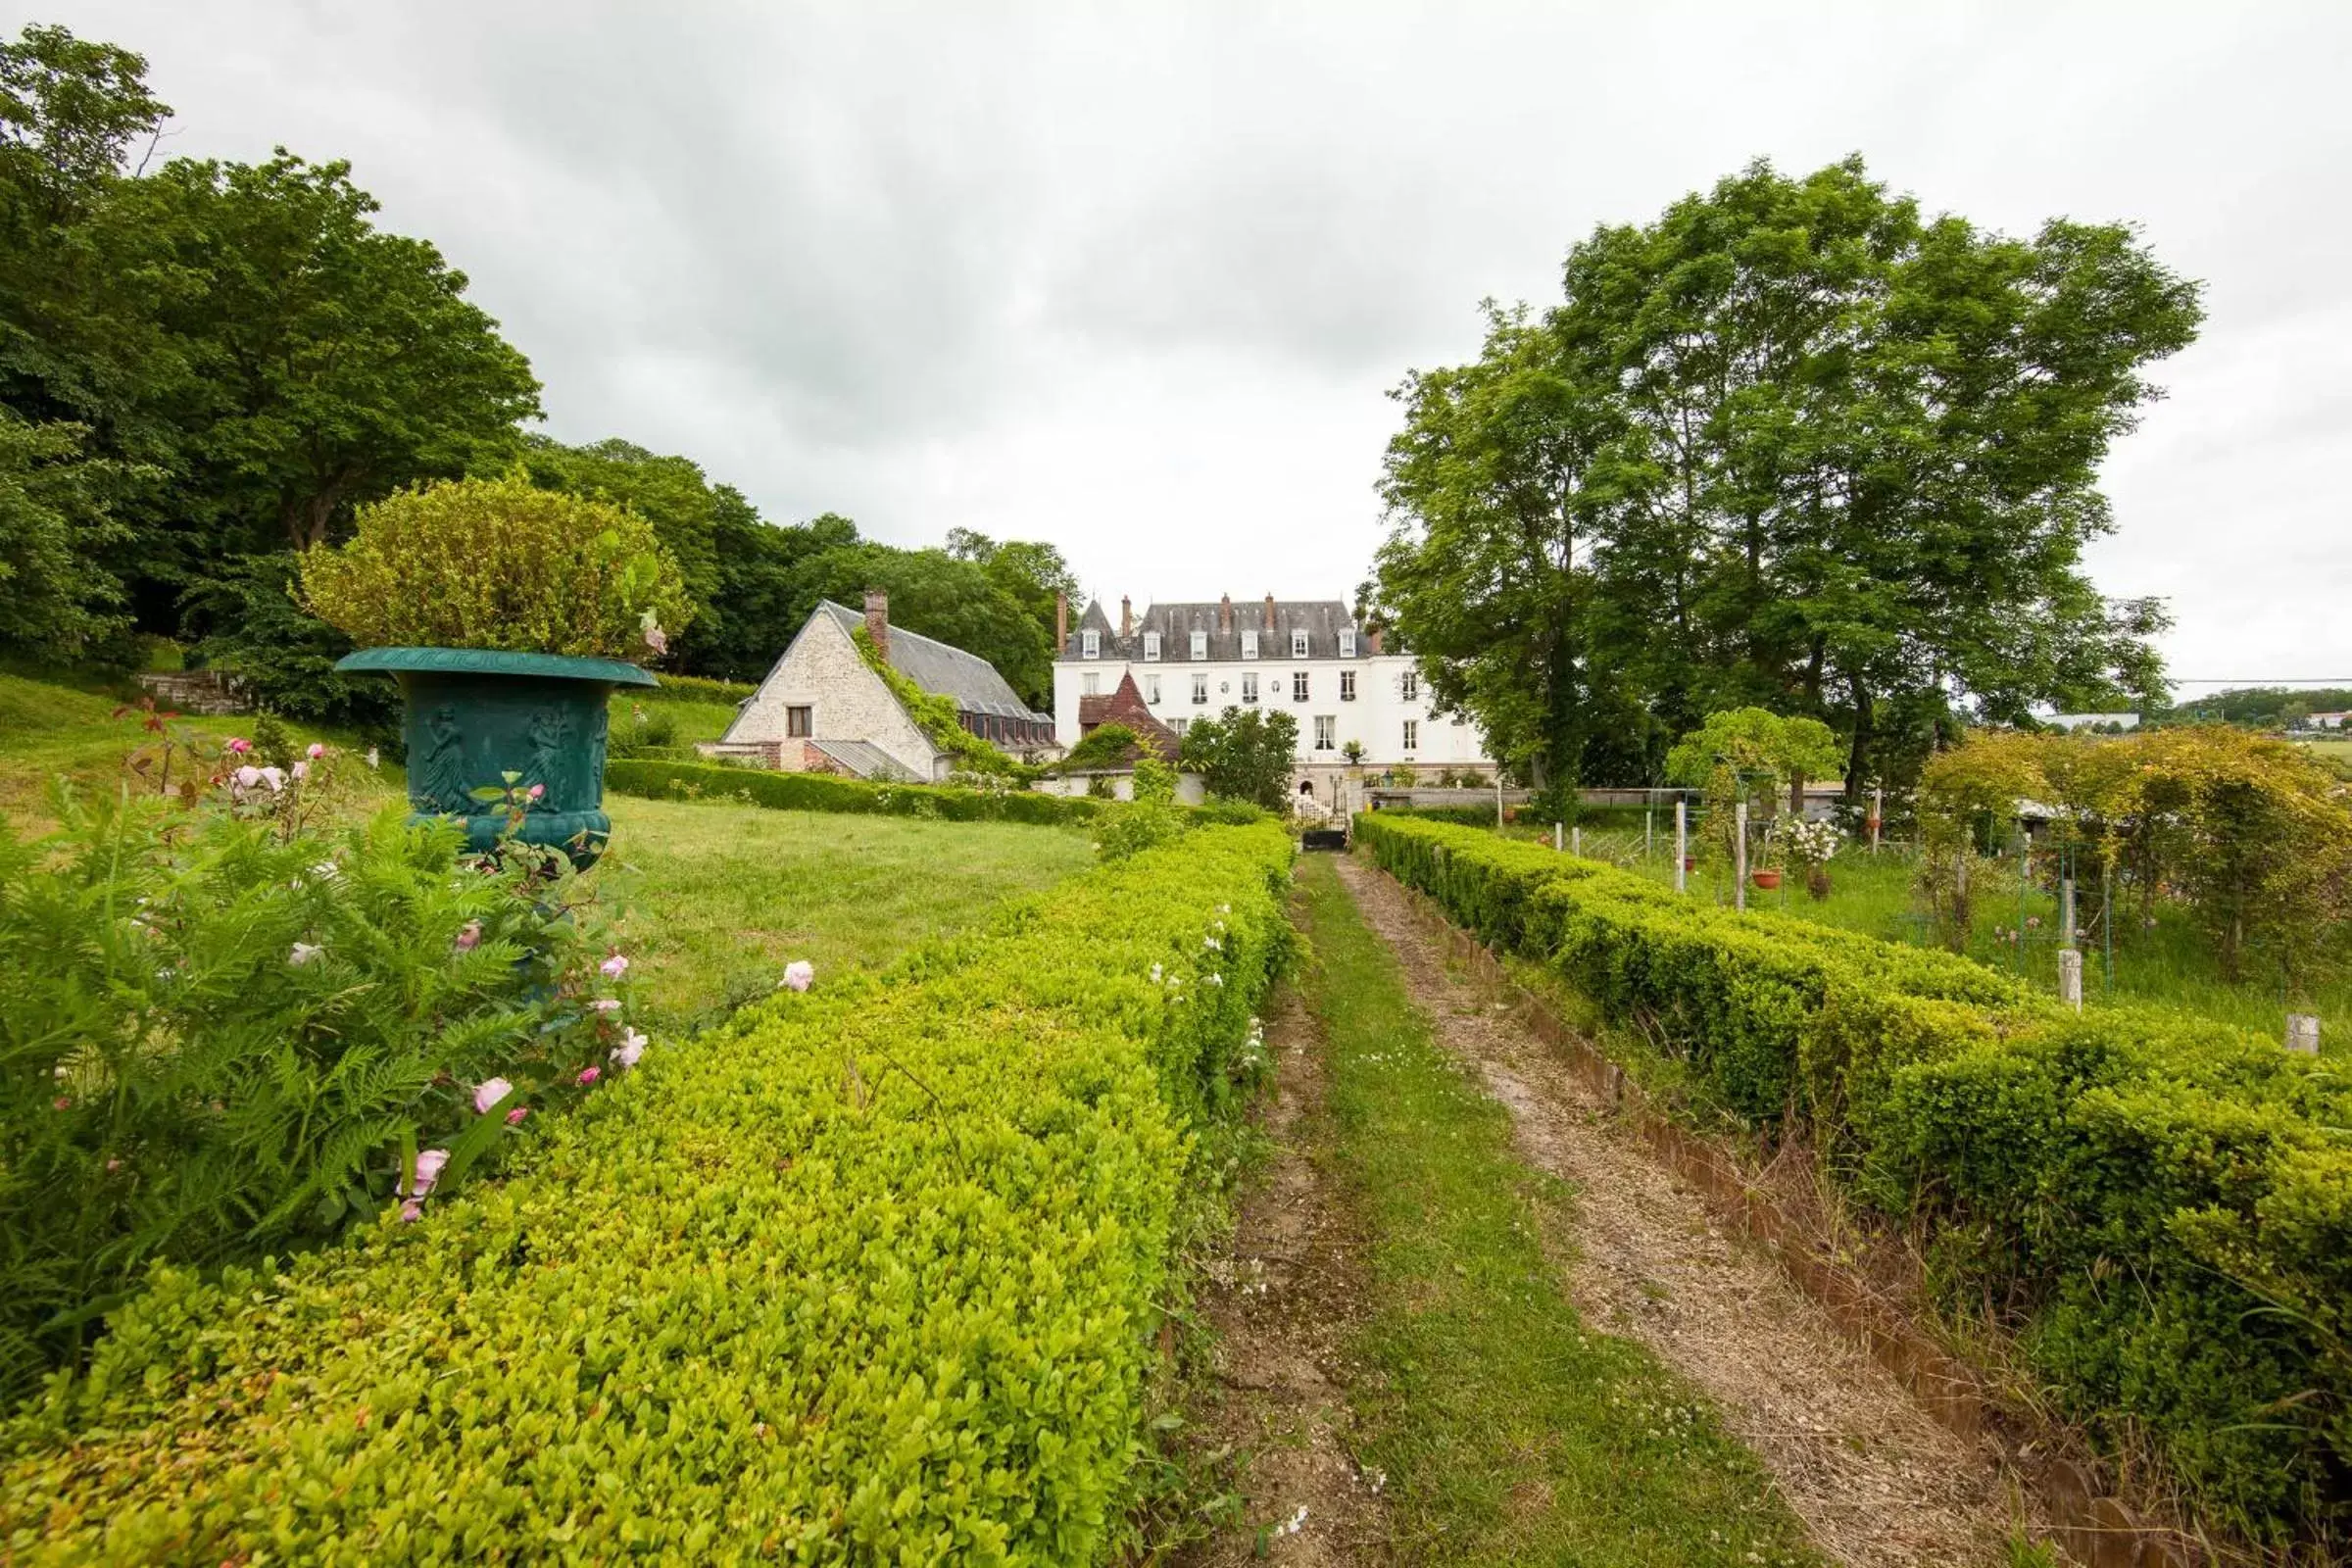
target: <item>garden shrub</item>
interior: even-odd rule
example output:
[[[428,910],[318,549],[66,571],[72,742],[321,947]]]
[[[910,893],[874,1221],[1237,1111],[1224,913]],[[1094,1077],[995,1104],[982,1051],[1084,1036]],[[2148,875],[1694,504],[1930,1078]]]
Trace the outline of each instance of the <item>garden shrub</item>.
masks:
[[[1805,1132],[1855,1198],[1920,1229],[1953,1306],[2004,1312],[2022,1353],[2065,1412],[2111,1446],[2151,1442],[2187,1493],[2210,1516],[2269,1546],[2299,1540],[2334,1551],[2352,1542],[2352,1096],[2335,1057],[2304,1058],[2230,1026],[2150,1007],[2071,1011],[1964,957],[1768,914],[1740,914],[1687,900],[1630,872],[1416,815],[1384,811],[1358,817],[1357,834],[1381,864],[1496,948],[1545,962],[1618,1020],[1638,1020],[1685,1055],[1707,1094],[1766,1128]]]
[[[379,1223],[351,1246],[212,1280],[167,1267],[119,1318],[85,1377],[61,1381],[0,1431],[0,1552],[21,1563],[137,1559],[346,1561],[483,1559],[553,1550],[582,1559],[1088,1563],[1118,1548],[1141,1467],[1142,1395],[1170,1271],[1173,1221],[1204,1134],[1235,1114],[1237,1075],[1253,1071],[1251,1016],[1287,948],[1288,838],[1264,826],[1200,832],[1018,902],[987,926],[922,949],[884,976],[774,996],[720,1029],[648,1055],[638,1071],[518,1151],[506,1181],[472,1187],[412,1227]]]
[[[779,809],[932,816],[951,821],[1004,821],[1048,826],[1090,820],[1104,808],[1101,801],[1053,795],[1022,788],[986,789],[923,784],[878,784],[837,775],[634,759],[610,761],[605,783],[611,791],[659,798],[745,798],[752,804]]]
[[[199,807],[124,793],[84,805],[59,790],[57,833],[21,843],[0,820],[0,1408],[86,1351],[102,1310],[135,1288],[153,1259],[211,1265],[314,1245],[379,1216],[401,1196],[418,1150],[445,1144],[456,1157],[438,1171],[443,1194],[508,1139],[506,1116],[567,1105],[597,1081],[627,1027],[623,1013],[588,1007],[607,951],[564,857],[517,852],[485,868],[462,857],[463,832],[452,823],[412,824],[396,805],[363,826],[319,831],[305,801],[339,760],[319,747],[285,766],[236,760],[260,749],[221,757],[211,780],[180,755],[179,776],[205,788]],[[494,1117],[475,1113],[473,1086],[496,1078],[512,1085]]]

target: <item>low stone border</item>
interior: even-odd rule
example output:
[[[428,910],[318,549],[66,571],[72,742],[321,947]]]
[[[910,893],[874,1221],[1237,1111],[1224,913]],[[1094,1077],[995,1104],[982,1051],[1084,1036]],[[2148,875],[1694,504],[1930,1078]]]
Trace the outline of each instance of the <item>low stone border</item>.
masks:
[[[1719,1217],[1769,1248],[1785,1273],[1913,1395],[1937,1422],[1967,1441],[1991,1435],[2015,1475],[2034,1494],[2058,1544],[2087,1568],[2203,1568],[2217,1559],[2180,1531],[2143,1517],[2104,1489],[2096,1470],[2065,1454],[2035,1417],[1995,1398],[1987,1380],[1973,1366],[1951,1355],[1857,1275],[1824,1259],[1803,1244],[1803,1228],[1770,1192],[1749,1182],[1727,1152],[1651,1107],[1647,1094],[1615,1062],[1534,993],[1512,980],[1497,955],[1448,918],[1433,899],[1398,882],[1415,914],[1444,936],[1449,952],[1511,1004],[1520,1022],[1560,1054],[1590,1089],[1621,1112],[1662,1162],[1696,1187]]]

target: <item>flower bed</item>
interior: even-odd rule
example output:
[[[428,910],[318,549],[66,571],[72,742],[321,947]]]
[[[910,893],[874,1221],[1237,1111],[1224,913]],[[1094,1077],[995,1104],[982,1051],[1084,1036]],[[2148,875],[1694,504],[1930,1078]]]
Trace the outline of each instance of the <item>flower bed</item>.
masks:
[[[1637,876],[1481,831],[1383,812],[1358,818],[1358,836],[1381,864],[1497,949],[1543,960],[1617,1020],[1640,1020],[1681,1054],[1713,1094],[1757,1122],[1805,1131],[1853,1197],[1918,1228],[1951,1306],[1999,1313],[2061,1408],[2111,1446],[2153,1446],[2203,1512],[2258,1541],[2343,1544],[2352,1524],[2352,1096],[2332,1064],[2205,1020],[2142,1007],[2075,1013],[1970,960],[1769,914],[1741,915],[1689,901]]]
[[[1280,899],[1291,848],[1278,828],[1200,832],[1017,904],[986,929],[921,952],[881,979],[781,994],[686,1046],[648,1053],[636,1070],[526,1150],[509,1180],[464,1192],[411,1227],[387,1219],[352,1247],[211,1283],[167,1269],[116,1322],[86,1378],[58,1386],[0,1432],[0,1553],[13,1561],[486,1558],[546,1549],[586,1558],[1087,1562],[1116,1543],[1140,1452],[1140,1396],[1195,1132],[1227,1111],[1250,1055],[1250,1016],[1287,944]]]

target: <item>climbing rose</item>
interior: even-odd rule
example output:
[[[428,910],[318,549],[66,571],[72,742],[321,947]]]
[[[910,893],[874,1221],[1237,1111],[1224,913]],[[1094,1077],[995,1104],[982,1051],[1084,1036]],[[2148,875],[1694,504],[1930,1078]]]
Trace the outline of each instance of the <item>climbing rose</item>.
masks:
[[[306,965],[319,957],[323,951],[321,946],[297,942],[292,945],[288,959],[289,964],[296,966]]]
[[[796,992],[807,992],[813,981],[813,965],[807,960],[796,960],[786,968],[780,986]]]
[[[321,760],[325,754],[325,748],[323,744],[318,742],[314,742],[307,749],[307,758],[312,760]]]
[[[455,939],[456,950],[460,952],[469,952],[477,946],[482,934],[481,922],[477,919],[468,922],[460,932]]]
[[[582,1087],[592,1086],[601,1076],[601,1069],[592,1065],[582,1069],[577,1077],[577,1083]]]
[[[510,1111],[505,1119],[510,1127],[519,1125],[529,1114],[528,1107],[518,1106]]]
[[[513,1087],[510,1081],[502,1077],[495,1077],[480,1084],[474,1092],[472,1099],[473,1106],[477,1113],[485,1113],[511,1094]]]
[[[608,957],[599,966],[602,973],[609,977],[618,978],[625,972],[629,964],[629,960],[626,956],[616,953]]]

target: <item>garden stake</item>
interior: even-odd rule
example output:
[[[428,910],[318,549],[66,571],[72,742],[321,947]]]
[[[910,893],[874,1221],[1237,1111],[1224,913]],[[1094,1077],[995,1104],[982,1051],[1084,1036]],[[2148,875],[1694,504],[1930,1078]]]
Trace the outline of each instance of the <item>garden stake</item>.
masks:
[[[1735,908],[1743,912],[1746,906],[1747,861],[1747,803],[1742,799],[1737,804],[1735,819]]]
[[[1678,797],[1675,807],[1675,842],[1674,886],[1678,895],[1686,892],[1687,864],[1687,800]]]

